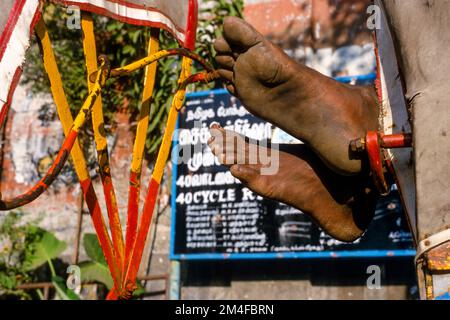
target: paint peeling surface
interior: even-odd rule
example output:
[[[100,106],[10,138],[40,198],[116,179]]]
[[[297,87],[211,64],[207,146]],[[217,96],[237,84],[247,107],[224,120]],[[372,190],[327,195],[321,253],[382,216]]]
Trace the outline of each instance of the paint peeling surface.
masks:
[[[59,149],[63,140],[61,124],[57,120],[49,121],[36,119],[39,115],[50,116],[42,114],[47,112],[54,114],[53,109],[52,101],[50,96],[32,96],[29,90],[23,86],[19,86],[16,91],[12,106],[13,115],[11,120],[13,129],[11,132],[10,139],[15,142],[11,145],[11,158],[14,171],[14,180],[20,184],[26,184],[39,179],[39,175],[52,161],[52,157]]]
[[[429,269],[435,271],[450,271],[450,241],[437,247],[431,250],[426,255],[428,266]]]

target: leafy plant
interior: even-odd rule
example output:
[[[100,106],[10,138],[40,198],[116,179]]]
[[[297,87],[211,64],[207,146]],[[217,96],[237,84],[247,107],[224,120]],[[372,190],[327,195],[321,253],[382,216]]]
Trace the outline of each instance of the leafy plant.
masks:
[[[102,250],[97,237],[95,234],[85,234],[83,238],[83,243],[86,253],[91,260],[92,261],[84,261],[79,264],[81,275],[81,282],[98,282],[104,284],[110,290],[113,286],[113,280],[109,270]],[[144,288],[137,282],[137,289],[133,294],[133,296],[138,296],[144,292]]]
[[[64,279],[58,275],[53,260],[59,257],[62,252],[66,249],[66,243],[58,239],[51,233],[34,225],[33,223],[22,223],[23,212],[18,211],[13,211],[4,216],[0,222],[0,296],[6,297],[11,296],[23,299],[32,299],[31,295],[23,290],[18,289],[19,285],[32,282],[50,280],[52,282],[59,297],[63,299],[80,299],[72,290],[67,288]],[[43,265],[48,265],[48,269],[42,269]]]
[[[10,296],[28,300],[30,296],[22,290],[18,290],[17,286],[21,284],[30,282],[36,278],[36,275],[27,271],[25,266],[27,263],[25,257],[31,253],[33,245],[40,237],[40,230],[29,224],[21,224],[20,222],[23,215],[22,211],[13,211],[4,216],[0,220],[0,296]]]
[[[94,281],[102,283],[109,289],[111,289],[113,285],[113,281],[104,256],[96,235],[94,234],[85,234],[83,238],[83,243],[86,253],[91,260],[92,261],[86,261],[79,264],[81,275],[81,282],[89,282]]]
[[[52,277],[52,283],[57,293],[62,300],[80,300],[80,297],[72,290],[67,287],[65,281],[62,277],[55,275],[53,276]]]
[[[39,267],[45,263],[48,263],[52,273],[56,275],[56,272],[52,263],[51,260],[56,258],[65,250],[67,246],[65,242],[59,240],[51,233],[47,231],[40,229],[39,231],[40,235],[37,240],[37,241],[30,244],[30,250],[27,250],[25,254],[25,263],[24,261],[25,270],[28,271],[33,270]]]

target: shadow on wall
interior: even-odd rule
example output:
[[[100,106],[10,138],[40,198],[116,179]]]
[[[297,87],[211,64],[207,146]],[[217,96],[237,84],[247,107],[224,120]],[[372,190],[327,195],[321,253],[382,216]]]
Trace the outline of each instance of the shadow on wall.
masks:
[[[317,298],[317,294],[313,297],[307,296],[311,290],[298,291],[298,289],[307,287],[318,290],[323,288],[324,296],[328,295],[332,299],[342,299],[347,293],[346,288],[353,287],[361,287],[357,290],[361,296],[356,293],[347,297],[353,299],[363,299],[368,295],[363,293],[364,289],[368,291],[378,291],[375,289],[367,290],[367,279],[374,273],[366,271],[370,265],[379,266],[381,271],[381,287],[388,290],[392,288],[396,290],[394,299],[418,299],[412,258],[399,258],[378,259],[308,260],[271,260],[249,261],[218,261],[182,262],[182,279],[183,287],[208,287],[213,286],[222,287],[224,291],[231,288],[234,282],[246,282],[251,283],[252,290],[258,290],[258,282],[276,281],[274,287],[278,286],[282,283],[290,283],[295,291],[285,294],[282,298],[290,298],[300,299]],[[279,298],[277,290],[270,293],[261,293],[264,297],[275,299]],[[339,287],[340,293],[333,292],[331,287]],[[384,293],[380,298],[387,299],[391,297]],[[182,298],[192,298],[182,294]],[[263,285],[260,290],[265,290]],[[245,298],[244,293],[241,298]]]
[[[344,0],[305,0],[301,1],[287,0],[275,0],[270,2],[264,1],[256,1],[247,3],[245,9],[245,19],[268,38],[284,49],[294,49],[305,46],[315,49],[326,47],[336,48],[350,45],[367,43],[372,41],[371,31],[366,26],[368,15],[365,10],[372,4],[372,0],[356,0],[352,1]]]

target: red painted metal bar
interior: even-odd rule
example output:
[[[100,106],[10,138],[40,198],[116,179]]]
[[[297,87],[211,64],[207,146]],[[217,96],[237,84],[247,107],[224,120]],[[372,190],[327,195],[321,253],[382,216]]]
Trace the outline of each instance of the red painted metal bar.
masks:
[[[128,299],[135,289],[135,283],[139,269],[143,252],[145,245],[147,236],[151,223],[156,202],[160,184],[160,178],[163,172],[155,172],[158,169],[156,164],[155,169],[149,184],[137,236],[133,248],[125,278],[122,285],[124,290],[121,294],[121,298]],[[218,78],[219,76],[217,72],[205,72],[189,76],[180,82],[177,94],[176,92],[174,99],[173,106],[167,122],[172,124],[167,126],[165,135],[167,135],[169,131],[173,130],[172,125],[174,126],[174,120],[177,116],[179,110],[178,107],[182,105],[183,101],[178,101],[180,95],[184,99],[184,93],[188,84],[200,81],[208,82]],[[160,150],[160,154],[158,155],[158,159],[162,163],[166,163],[166,152]],[[182,70],[182,72],[187,73],[187,70]],[[169,137],[171,140],[171,132]]]
[[[10,199],[0,200],[0,210],[10,210],[27,204],[31,202],[41,195],[53,182],[61,171],[64,165],[67,160],[77,138],[79,129],[84,125],[87,115],[91,110],[101,90],[98,79],[103,78],[99,75],[93,90],[89,95],[78,114],[72,127],[64,141],[59,151],[55,160],[48,170],[44,177],[38,181],[35,185],[26,192]]]
[[[403,133],[401,134],[391,134],[389,135],[379,134],[380,138],[380,146],[383,148],[398,148],[411,147],[412,145],[412,135],[410,134]]]
[[[399,148],[412,147],[413,142],[412,139],[412,134],[408,133],[392,134],[386,135],[376,131],[368,131],[365,137],[353,140],[350,143],[350,150],[355,153],[360,153],[366,151],[369,162],[372,175],[375,185],[380,193],[381,194],[385,194],[389,193],[389,188],[385,177],[386,165],[389,167],[389,160],[385,158],[382,149]]]
[[[135,289],[135,280],[140,266],[141,260],[152,218],[154,209],[156,202],[160,184],[152,177],[148,187],[148,190],[145,201],[142,215],[136,239],[130,259],[128,268],[124,282],[123,286],[125,290],[133,292]]]
[[[186,48],[193,51],[195,48],[196,39],[196,35],[198,20],[198,5],[197,0],[189,0],[188,15],[188,19],[186,27],[186,39],[185,44]]]
[[[374,182],[377,188],[381,194],[385,194],[389,192],[389,187],[388,189],[387,183],[384,176],[383,167],[383,160],[381,156],[381,151],[380,149],[378,132],[374,131],[370,131],[366,133],[365,144],[370,165],[372,172]]]
[[[117,291],[121,292],[121,277],[122,275],[120,270],[122,266],[117,264],[117,257],[107,230],[105,222],[101,213],[99,205],[90,179],[86,179],[85,181],[80,181],[96,232],[106,260],[114,282],[114,288],[117,288]],[[94,84],[95,85],[90,87],[91,90],[88,99],[92,96],[92,100],[90,103],[89,111],[91,111],[95,102],[101,95],[101,87],[105,84],[106,78],[109,72],[109,63],[105,55],[98,58],[100,64]],[[94,195],[95,199],[88,198],[89,195]],[[77,119],[75,119],[75,125],[77,125]]]
[[[120,287],[121,273],[115,263],[116,260],[112,245],[112,243],[107,230],[105,221],[104,221],[98,201],[91,179],[90,178],[83,181],[80,181],[80,183],[83,193],[98,239],[103,252],[114,282],[115,287]]]
[[[125,260],[128,260],[135,238],[137,230],[138,215],[139,207],[140,181],[141,176],[140,173],[130,171],[129,184],[128,214],[127,219],[126,237],[125,246]]]

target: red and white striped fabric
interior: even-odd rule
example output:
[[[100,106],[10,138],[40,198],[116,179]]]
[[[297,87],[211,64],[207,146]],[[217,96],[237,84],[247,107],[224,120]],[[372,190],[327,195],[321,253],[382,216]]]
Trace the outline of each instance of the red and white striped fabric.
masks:
[[[197,0],[53,0],[53,2],[58,2],[65,5],[72,5],[77,6],[82,10],[104,15],[123,22],[137,25],[152,26],[168,30],[183,46],[193,50],[195,43],[195,36],[197,24],[197,15],[198,7]]]
[[[123,22],[138,25],[162,28],[170,32],[184,48],[194,49],[197,24],[197,13],[198,9],[197,0],[67,0],[51,0],[66,6],[76,6],[83,10],[110,17]],[[41,4],[47,0],[1,0],[0,5],[1,14],[0,19],[0,121],[0,128],[3,124],[13,93],[21,74],[21,67],[25,58],[25,53],[29,45],[30,36],[35,24],[40,17]]]
[[[39,10],[40,4],[39,0],[2,0],[0,4],[0,9],[3,14],[0,17],[0,111],[0,127],[3,126],[12,98],[12,95],[21,75],[21,67],[24,61],[26,51],[29,45],[29,39],[35,24],[41,15]]]

